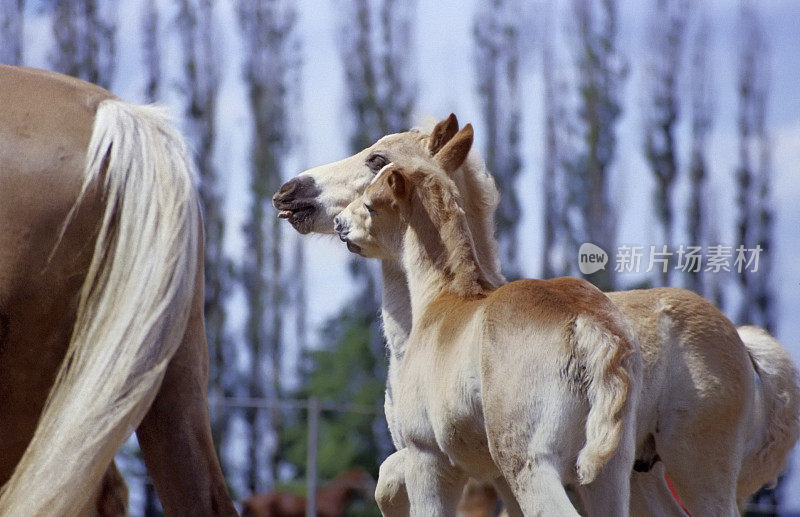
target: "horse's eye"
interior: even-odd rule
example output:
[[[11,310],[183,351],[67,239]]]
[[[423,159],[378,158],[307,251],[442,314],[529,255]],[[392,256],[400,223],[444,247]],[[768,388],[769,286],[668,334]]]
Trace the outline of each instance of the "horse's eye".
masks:
[[[383,167],[389,163],[389,160],[384,156],[380,154],[372,154],[367,158],[366,163],[371,170],[375,174],[380,171]]]
[[[367,212],[371,213],[371,214],[375,212],[374,208],[372,206],[365,202],[364,205],[364,207],[369,211]]]

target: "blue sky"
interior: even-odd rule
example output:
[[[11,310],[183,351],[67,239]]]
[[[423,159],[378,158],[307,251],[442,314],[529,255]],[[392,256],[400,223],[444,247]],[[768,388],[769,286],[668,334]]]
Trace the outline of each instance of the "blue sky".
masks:
[[[778,296],[778,336],[800,363],[800,264],[800,90],[800,3],[795,0],[758,0],[758,8],[770,42],[772,68],[769,125],[773,143],[773,205],[776,214],[774,283]],[[347,156],[347,118],[337,39],[340,22],[335,0],[299,0],[299,28],[303,48],[302,109],[293,116],[294,129],[302,138],[299,156],[294,157],[287,178],[306,168]],[[478,146],[482,144],[480,111],[476,100],[471,29],[475,0],[419,0],[415,47],[412,51],[419,90],[417,113],[442,117],[454,111],[462,122],[473,121],[476,125]],[[625,92],[627,111],[618,128],[619,145],[613,192],[620,211],[620,242],[658,245],[650,201],[653,184],[642,155],[642,127],[637,108],[641,105],[643,50],[650,2],[626,0],[620,1],[620,41],[632,66]],[[228,229],[227,251],[236,258],[244,250],[241,229],[247,205],[246,179],[249,139],[246,91],[240,77],[243,50],[235,30],[236,18],[230,1],[216,3],[220,28],[218,46],[223,68],[219,107],[220,138],[214,155],[224,180]],[[714,28],[709,61],[713,69],[717,116],[708,151],[716,207],[721,218],[721,241],[733,242],[733,170],[736,164],[736,27],[739,1],[711,0],[703,3]],[[537,56],[529,56],[522,79],[524,173],[516,186],[524,209],[519,231],[523,271],[529,276],[538,275],[541,242],[540,179],[543,147],[541,82]],[[342,305],[353,289],[345,266],[349,254],[336,239],[307,236],[310,324],[315,328]],[[117,70],[112,90],[123,98],[141,102],[144,88],[138,33],[141,25],[139,0],[121,0],[116,8],[120,16]],[[26,64],[46,68],[50,34],[49,21],[33,12],[26,21]],[[161,27],[167,103],[177,106],[179,97],[171,85],[180,75],[177,33],[167,24]],[[786,496],[789,507],[800,510],[800,455],[795,451],[795,473]],[[542,10],[534,7],[525,13],[526,32],[533,33]],[[240,301],[234,298],[231,325],[234,330],[242,324],[244,316]],[[175,17],[174,1],[158,0],[167,21]],[[621,281],[633,283],[638,278],[622,276]],[[679,212],[686,199],[676,199]],[[299,237],[287,230],[288,241]]]

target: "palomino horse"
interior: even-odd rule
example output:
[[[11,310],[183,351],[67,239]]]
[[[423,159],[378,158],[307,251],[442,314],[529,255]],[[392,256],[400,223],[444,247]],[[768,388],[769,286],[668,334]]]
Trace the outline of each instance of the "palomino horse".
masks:
[[[79,515],[91,512],[91,500],[108,468],[105,482],[115,483],[113,456],[135,428],[147,467],[168,515],[235,515],[211,440],[206,394],[208,358],[203,323],[202,229],[192,166],[181,139],[158,109],[126,104],[99,87],[65,76],[31,69],[0,66],[0,483],[0,515]]]
[[[642,347],[645,373],[643,397],[640,412],[637,472],[632,473],[631,500],[633,514],[682,515],[682,509],[676,504],[663,477],[665,465],[688,509],[697,515],[732,513],[736,502],[742,504],[758,488],[776,478],[798,436],[798,409],[800,405],[796,369],[788,352],[768,334],[752,327],[735,328],[717,308],[693,293],[678,289],[661,288],[607,294],[632,322]],[[428,155],[431,136],[415,131],[385,136],[373,145],[352,157],[304,172],[284,185],[274,197],[273,203],[300,233],[333,233],[333,218],[362,193],[379,169],[390,162],[402,165]],[[498,193],[480,158],[472,154],[454,177],[461,195],[480,264],[496,285],[502,283],[494,236],[493,212],[498,202]],[[407,284],[400,265],[384,260],[382,264],[383,282],[383,317],[390,358],[386,397],[386,413],[391,429],[393,421],[393,373],[403,356],[410,329],[410,303]],[[442,123],[454,134],[457,123],[453,115]],[[386,488],[402,487],[402,480],[386,480]],[[388,467],[381,472],[398,473],[402,469]],[[393,432],[396,447],[404,446]],[[379,493],[385,480],[379,478]],[[508,494],[500,493],[508,504]]]
[[[389,163],[379,172],[363,194],[334,219],[335,230],[353,253],[401,262],[407,274],[412,312],[412,329],[396,381],[396,430],[406,444],[406,479],[411,515],[452,515],[468,475],[489,481],[503,475],[525,515],[577,515],[563,487],[575,483],[590,514],[628,515],[630,473],[634,464],[636,402],[641,386],[641,358],[632,327],[614,304],[589,282],[580,279],[520,280],[494,289],[483,277],[455,183],[447,177],[463,165],[474,139],[469,123],[427,158],[402,167]]]

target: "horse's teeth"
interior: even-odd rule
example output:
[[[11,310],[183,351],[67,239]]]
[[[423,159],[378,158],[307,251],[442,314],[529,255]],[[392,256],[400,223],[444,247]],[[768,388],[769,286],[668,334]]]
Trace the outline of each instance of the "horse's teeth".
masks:
[[[280,211],[278,215],[279,218],[289,218],[292,214],[292,212],[288,210],[282,210],[284,211]]]

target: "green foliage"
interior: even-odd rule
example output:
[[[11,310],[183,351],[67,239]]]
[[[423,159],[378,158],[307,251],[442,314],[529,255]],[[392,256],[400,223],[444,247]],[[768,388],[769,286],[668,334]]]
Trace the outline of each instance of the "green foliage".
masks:
[[[319,428],[318,470],[319,478],[324,482],[353,467],[361,467],[376,478],[381,455],[375,431],[377,420],[383,418],[381,410],[385,380],[382,375],[383,369],[370,347],[375,316],[373,312],[347,307],[338,315],[328,320],[322,331],[323,342],[332,344],[329,348],[307,351],[302,368],[303,386],[297,397],[317,397],[324,409],[321,414]],[[307,421],[305,418],[286,427],[281,436],[287,459],[298,468],[300,475],[305,475],[307,448]]]

